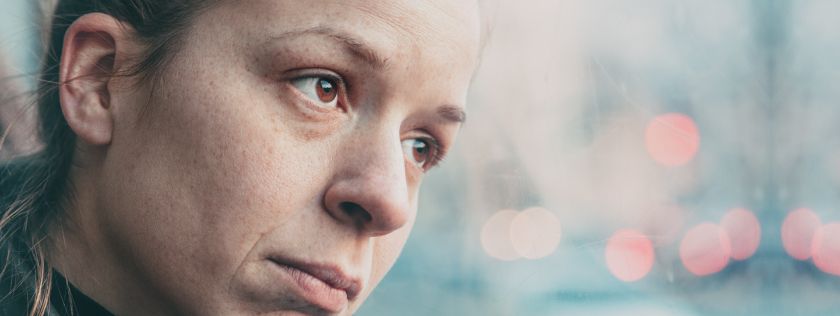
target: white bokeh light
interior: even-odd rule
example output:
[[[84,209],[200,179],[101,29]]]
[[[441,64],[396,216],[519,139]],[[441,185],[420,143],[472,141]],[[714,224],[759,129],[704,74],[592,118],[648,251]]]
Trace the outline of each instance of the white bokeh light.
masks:
[[[557,248],[560,242],[562,234],[562,229],[559,219],[551,212],[543,208],[537,207],[533,207],[520,212],[512,221],[510,227],[510,240],[516,252],[521,256],[528,259],[537,259],[545,257],[553,253]]]
[[[510,231],[511,223],[517,216],[519,212],[512,210],[500,210],[488,219],[484,224],[482,228],[480,237],[482,246],[486,254],[494,258],[505,261],[511,261],[519,258],[520,256],[515,250],[510,239]]]

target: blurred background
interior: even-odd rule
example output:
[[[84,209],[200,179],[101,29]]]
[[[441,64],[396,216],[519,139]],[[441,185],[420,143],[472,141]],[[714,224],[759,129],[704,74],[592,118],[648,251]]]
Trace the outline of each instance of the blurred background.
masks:
[[[492,27],[482,64],[471,91],[468,121],[450,158],[425,180],[417,225],[399,261],[357,315],[840,315],[840,137],[840,86],[840,21],[840,2],[824,0],[624,0],[495,0],[485,2],[484,14]],[[35,73],[39,56],[39,12],[32,0],[5,0],[0,7],[0,52],[8,57],[0,75],[23,92],[32,87],[32,77],[15,75]],[[0,108],[0,127],[27,123],[21,109],[7,106]],[[17,152],[37,149],[37,145],[22,133],[3,144]],[[8,98],[18,95],[8,88],[0,96]]]

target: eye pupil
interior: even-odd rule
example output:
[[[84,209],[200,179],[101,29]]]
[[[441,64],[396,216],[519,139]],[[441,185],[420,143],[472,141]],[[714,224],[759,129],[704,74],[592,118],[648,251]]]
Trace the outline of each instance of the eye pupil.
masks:
[[[325,79],[319,79],[316,84],[316,88],[319,99],[323,102],[330,102],[334,100],[337,96],[336,90],[335,88],[335,84],[329,80]]]

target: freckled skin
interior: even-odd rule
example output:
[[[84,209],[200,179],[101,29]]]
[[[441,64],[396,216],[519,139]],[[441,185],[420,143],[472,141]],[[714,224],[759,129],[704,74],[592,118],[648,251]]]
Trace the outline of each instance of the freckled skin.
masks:
[[[85,292],[119,314],[244,315],[353,314],[397,259],[416,217],[417,197],[423,173],[405,155],[400,142],[431,132],[447,147],[453,144],[458,124],[441,125],[433,110],[442,103],[463,106],[470,79],[477,64],[479,32],[476,4],[465,1],[322,1],[256,0],[252,1],[225,1],[196,17],[153,94],[149,86],[111,91],[114,130],[107,148],[77,157],[79,167],[71,173],[77,196],[71,210],[79,229],[64,228],[61,246],[56,247],[57,267]],[[362,293],[339,311],[327,312],[295,296],[294,284],[279,283],[267,256],[277,254],[307,261],[335,264],[362,281]],[[341,112],[315,108],[289,83],[298,70],[329,70],[348,82],[347,99]],[[286,31],[324,25],[358,37],[389,62],[386,68],[374,69],[321,35],[271,40]],[[363,207],[371,219],[362,222],[339,206],[346,201]],[[112,87],[126,87],[125,79],[115,78]]]

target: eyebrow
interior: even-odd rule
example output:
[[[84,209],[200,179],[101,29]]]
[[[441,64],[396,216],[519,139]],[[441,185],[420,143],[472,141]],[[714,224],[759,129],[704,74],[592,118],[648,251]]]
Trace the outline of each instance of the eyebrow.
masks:
[[[464,123],[466,120],[466,112],[459,107],[450,105],[439,106],[436,112],[442,118],[446,121],[453,123]]]
[[[318,26],[314,27],[289,31],[272,37],[275,39],[282,39],[306,35],[315,35],[324,36],[334,40],[342,44],[351,53],[375,69],[383,69],[388,68],[390,64],[389,59],[384,56],[372,48],[372,45],[360,38],[344,32],[325,26]]]

